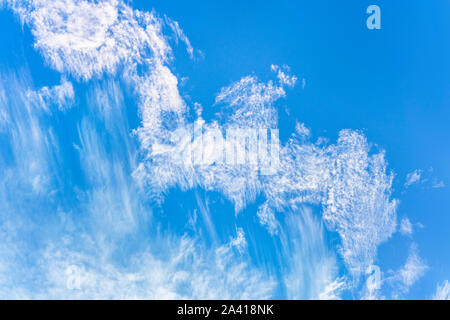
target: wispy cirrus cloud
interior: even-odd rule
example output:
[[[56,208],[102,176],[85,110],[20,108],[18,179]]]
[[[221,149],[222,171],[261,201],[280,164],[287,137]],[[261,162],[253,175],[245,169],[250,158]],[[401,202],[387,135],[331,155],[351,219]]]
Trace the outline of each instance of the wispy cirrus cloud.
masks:
[[[202,244],[197,240],[186,237],[178,238],[164,237],[153,243],[159,246],[158,251],[165,251],[164,255],[154,254],[150,245],[128,257],[128,261],[125,266],[110,256],[111,244],[92,242],[91,239],[79,235],[81,239],[88,241],[72,249],[58,244],[47,248],[42,257],[41,268],[45,271],[43,280],[48,286],[43,292],[36,292],[34,297],[75,298],[110,298],[178,299],[260,299],[269,298],[273,293],[275,281],[249,266],[242,257],[234,252],[231,244],[225,244],[216,248],[202,248]]]
[[[404,183],[405,188],[409,188],[411,185],[420,184],[424,185],[429,188],[439,189],[445,187],[444,181],[433,175],[433,171],[435,170],[431,167],[426,171],[419,169],[417,169],[412,172],[407,174],[405,184]]]
[[[38,97],[29,95],[32,82],[25,69],[18,72],[1,72],[0,77],[0,91],[5,90],[9,94],[2,99],[0,109],[4,111],[7,116],[0,132],[2,152],[0,156],[0,234],[1,239],[0,252],[0,290],[5,297],[14,298],[26,297],[29,292],[27,288],[16,286],[21,282],[31,286],[34,280],[31,271],[34,267],[33,261],[37,257],[39,249],[52,233],[39,231],[48,229],[58,212],[59,208],[57,199],[63,188],[61,181],[63,174],[59,149],[61,139],[56,134],[56,129],[50,122],[52,104],[42,106]],[[54,99],[49,95],[49,101]]]
[[[393,297],[396,298],[401,298],[402,295],[408,293],[410,289],[427,271],[429,267],[424,260],[420,257],[417,245],[414,243],[410,246],[408,255],[405,264],[398,270],[394,272],[393,276],[386,279],[394,288]]]
[[[422,170],[415,170],[412,172],[407,174],[406,180],[404,185],[406,189],[407,188],[414,184],[421,182]]]
[[[421,277],[422,277],[425,272],[428,268],[428,267],[418,254],[417,246],[413,245],[410,250],[407,260],[405,264],[399,271],[399,278],[404,285],[409,288],[411,286]]]
[[[288,299],[339,299],[342,291],[347,287],[345,279],[338,277],[336,258],[326,244],[324,226],[317,216],[314,216],[312,210],[306,207],[302,207],[295,211],[286,213],[284,228],[280,237],[283,251],[282,260],[280,264],[283,275],[283,281]]]
[[[65,201],[50,198],[49,191],[66,187],[58,184],[63,175],[59,170],[45,171],[46,165],[51,164],[53,153],[59,159],[62,145],[58,139],[52,145],[46,145],[48,122],[40,118],[47,116],[48,105],[37,108],[28,104],[30,113],[20,120],[13,117],[22,116],[26,102],[29,83],[10,79],[6,83],[9,92],[16,92],[7,99],[12,108],[7,107],[9,117],[14,119],[7,128],[8,134],[19,137],[11,140],[11,147],[20,152],[1,174],[2,182],[2,216],[0,234],[2,241],[0,248],[0,290],[2,298],[200,298],[260,299],[272,297],[276,283],[273,277],[248,263],[245,235],[242,229],[237,229],[235,237],[228,242],[208,245],[196,237],[157,234],[157,228],[153,229],[154,237],[148,238],[149,224],[143,223],[146,215],[151,217],[151,209],[142,205],[142,199],[125,164],[132,165],[134,157],[131,138],[122,106],[121,90],[115,82],[107,81],[93,87],[89,94],[89,101],[77,131],[79,140],[76,145],[81,171],[85,177],[83,190],[78,190],[77,197],[81,202],[65,211]],[[37,162],[49,179],[46,192],[35,189],[32,183],[36,179],[27,168]],[[102,132],[107,135],[112,146],[108,153],[98,130],[98,121],[104,126]],[[133,248],[130,253],[126,253],[118,260],[116,255],[125,245]],[[24,199],[33,204],[47,202],[45,206],[20,206]],[[24,241],[23,234],[38,241]],[[27,116],[33,124],[27,131]],[[15,127],[19,124],[26,126],[20,131]],[[34,132],[36,139],[29,139],[30,132]],[[23,198],[10,199],[9,194]],[[63,164],[53,164],[54,168],[60,168]],[[51,104],[52,99],[39,102]],[[32,152],[29,158],[24,152]],[[49,223],[42,223],[41,219],[46,219]],[[28,142],[25,147],[20,141]],[[47,152],[38,152],[42,148]],[[2,157],[2,169],[5,164]]]
[[[413,231],[413,227],[410,221],[407,217],[405,217],[401,220],[400,227],[400,233],[404,235],[411,235]]]
[[[206,123],[199,110],[195,119],[189,117],[190,107],[182,97],[178,87],[178,79],[171,71],[172,50],[162,30],[166,23],[186,46],[190,56],[195,51],[176,21],[160,19],[156,14],[135,10],[121,1],[91,1],[75,0],[45,1],[10,1],[8,5],[32,31],[36,47],[50,66],[64,75],[89,84],[90,88],[88,108],[78,121],[75,147],[79,157],[79,168],[84,178],[82,191],[77,192],[77,200],[83,204],[76,206],[91,229],[83,227],[71,236],[86,239],[78,247],[71,238],[65,246],[51,242],[43,248],[45,254],[38,271],[51,270],[42,277],[55,291],[31,293],[35,296],[116,297],[113,292],[124,292],[123,297],[166,297],[223,298],[270,297],[275,285],[270,274],[264,274],[232,250],[244,251],[245,230],[238,228],[236,237],[228,244],[219,243],[204,249],[196,238],[179,237],[171,242],[170,237],[164,238],[167,254],[165,258],[143,250],[128,257],[133,263],[126,267],[115,265],[112,252],[118,250],[121,237],[139,229],[141,216],[152,216],[151,208],[144,205],[147,201],[158,204],[163,202],[167,193],[176,188],[184,191],[199,188],[220,193],[234,205],[237,214],[259,198],[263,199],[256,213],[260,223],[266,227],[273,238],[282,239],[287,268],[283,279],[288,297],[338,297],[346,282],[336,274],[334,253],[324,244],[324,227],[340,236],[339,254],[352,278],[359,279],[376,258],[378,246],[389,238],[395,230],[397,201],[391,197],[393,174],[388,171],[384,151],[374,151],[362,132],[348,129],[340,131],[338,140],[333,144],[312,141],[311,135],[304,125],[298,125],[290,139],[279,144],[279,166],[273,174],[262,175],[250,165],[228,166],[215,160],[196,166],[182,161],[200,148],[214,155],[216,137],[230,128],[256,129],[261,128],[278,129],[277,100],[285,98],[287,90],[295,86],[298,77],[291,75],[288,67],[270,66],[275,78],[264,82],[253,76],[247,76],[222,88],[216,96],[214,108],[220,108],[219,116]],[[33,93],[40,105],[46,108],[52,103],[65,110],[74,98],[73,85],[64,79],[60,86],[41,89]],[[46,156],[46,152],[57,152],[58,144],[39,146],[43,143],[35,141],[27,150],[33,154],[44,154],[26,175],[38,186],[44,185]],[[129,127],[123,110],[122,85],[130,88],[137,104],[140,123],[137,128]],[[51,129],[47,134],[33,118],[15,145],[31,143],[27,136],[52,137]],[[411,272],[415,270],[413,257],[401,277],[407,285],[414,281]],[[304,204],[320,207],[323,223],[306,210],[299,210]],[[81,283],[78,293],[67,291],[67,281],[74,273],[74,283]],[[116,77],[117,81],[100,81],[103,74]],[[202,138],[191,136],[199,126],[203,133]],[[217,286],[217,277],[226,277],[225,286]],[[209,219],[212,213],[205,208],[199,212]],[[283,230],[283,219],[289,219],[290,229]],[[106,252],[101,258],[94,255],[97,251]],[[49,176],[58,179],[58,171]],[[67,219],[78,219],[73,213]],[[127,292],[127,283],[134,283]],[[136,140],[129,137],[132,130]],[[27,121],[16,120],[21,125]]]
[[[48,106],[55,105],[62,111],[63,111],[69,108],[74,104],[74,100],[75,96],[73,87],[72,83],[63,78],[60,84],[49,88],[45,86],[36,91],[27,91],[27,97],[30,101],[34,101],[35,104],[41,107],[45,108]]]
[[[446,280],[440,285],[438,284],[436,288],[436,291],[433,296],[432,299],[437,300],[450,300],[450,284],[448,280]]]
[[[175,35],[175,38],[176,42],[181,41],[185,44],[187,52],[192,60],[194,57],[194,49],[191,44],[189,39],[186,35],[183,30],[179,25],[178,22],[173,20],[166,16],[164,16],[165,21],[166,23],[172,30]]]
[[[432,188],[438,189],[443,188],[445,187],[445,183],[441,180],[434,179],[436,180],[433,181]]]

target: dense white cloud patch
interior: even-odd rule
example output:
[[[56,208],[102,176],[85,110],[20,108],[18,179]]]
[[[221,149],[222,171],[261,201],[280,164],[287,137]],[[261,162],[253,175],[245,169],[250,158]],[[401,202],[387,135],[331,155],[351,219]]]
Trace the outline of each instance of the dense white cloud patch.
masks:
[[[186,110],[177,88],[178,81],[166,65],[173,55],[166,38],[162,33],[164,21],[153,13],[143,12],[133,9],[119,0],[107,1],[66,0],[50,1],[37,0],[23,1],[10,0],[9,5],[31,29],[35,40],[35,45],[52,67],[61,72],[70,74],[84,81],[103,74],[115,74],[121,67],[123,79],[133,87],[139,97],[143,125],[140,131],[141,142],[146,148],[155,143],[157,138],[161,138],[162,128],[173,117],[174,122]],[[177,37],[183,37],[181,29],[177,31]],[[171,25],[176,25],[174,21],[168,20]]]
[[[26,1],[7,0],[8,5],[17,13],[23,22],[30,26],[32,33],[35,38],[35,46],[43,55],[48,63],[57,70],[61,72],[68,72],[81,79],[87,80],[104,72],[114,73],[123,61],[129,64],[140,63],[149,58],[147,53],[151,52],[151,58],[157,62],[166,61],[170,49],[161,34],[161,20],[151,13],[146,13],[134,10],[119,0],[105,1],[67,0],[50,1],[46,0],[32,0]]]
[[[389,238],[395,230],[397,200],[390,200],[393,175],[386,172],[386,164],[383,152],[371,155],[369,153],[369,146],[365,137],[361,133],[345,130],[340,133],[337,145],[328,148],[331,153],[331,165],[329,169],[330,178],[326,180],[326,197],[324,201],[324,219],[340,233],[342,241],[341,253],[353,272],[362,272],[373,263],[378,245]]]
[[[255,76],[248,76],[227,87],[221,89],[220,93],[216,96],[216,104],[224,104],[232,109],[229,121],[238,126],[245,127],[275,127],[277,124],[277,111],[273,107],[273,103],[280,98],[285,97],[286,93],[284,89],[286,81],[281,81],[277,84],[271,81],[264,83],[260,82]]]

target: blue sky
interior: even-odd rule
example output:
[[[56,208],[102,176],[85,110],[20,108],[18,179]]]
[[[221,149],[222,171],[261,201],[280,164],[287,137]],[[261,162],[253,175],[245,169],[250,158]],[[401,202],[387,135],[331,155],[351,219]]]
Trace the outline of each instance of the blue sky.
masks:
[[[444,1],[411,2],[405,1],[297,1],[222,3],[207,1],[132,1],[0,1],[2,30],[0,45],[0,145],[0,297],[5,298],[149,298],[422,299],[450,297],[449,211],[449,128],[449,3]],[[176,160],[197,147],[196,141],[185,140],[201,122],[205,135],[235,127],[279,129],[281,167],[271,176],[256,174],[246,166],[229,167],[218,164],[185,167]],[[381,8],[381,30],[368,30],[366,8],[373,3]],[[204,148],[217,151],[211,143]]]

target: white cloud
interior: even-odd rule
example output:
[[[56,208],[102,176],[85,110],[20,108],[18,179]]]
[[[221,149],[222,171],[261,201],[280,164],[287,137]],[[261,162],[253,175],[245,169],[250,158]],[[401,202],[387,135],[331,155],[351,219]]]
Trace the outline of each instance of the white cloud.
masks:
[[[329,251],[325,239],[325,231],[322,223],[318,218],[314,216],[311,209],[302,207],[294,212],[290,212],[286,213],[285,222],[285,227],[281,232],[280,238],[282,245],[283,260],[280,261],[282,276],[288,299],[339,299],[342,291],[346,285],[344,279],[337,277],[337,270],[336,259],[333,253]]]
[[[309,129],[306,127],[304,123],[297,122],[295,127],[296,133],[302,137],[309,137],[311,133]]]
[[[444,181],[432,176],[434,170],[431,166],[425,173],[421,170],[416,170],[412,172],[407,175],[405,185],[404,183],[405,188],[407,188],[415,184],[425,184],[427,188],[432,188],[437,189],[446,187]]]
[[[295,85],[297,78],[289,74],[287,67],[272,66],[277,80],[262,82],[255,76],[248,76],[220,90],[216,98],[216,105],[225,107],[218,120],[206,123],[200,117],[193,123],[187,120],[188,107],[178,89],[178,79],[170,70],[171,49],[162,31],[163,21],[154,14],[133,10],[121,1],[95,1],[71,0],[18,2],[10,0],[9,5],[31,29],[35,40],[35,45],[50,65],[61,73],[67,73],[86,81],[105,73],[114,74],[119,71],[124,82],[131,87],[138,98],[141,125],[136,131],[143,160],[135,165],[128,153],[120,154],[121,148],[111,158],[101,144],[94,122],[84,118],[79,128],[81,162],[88,181],[88,212],[107,221],[102,228],[116,230],[135,225],[136,214],[139,210],[137,194],[143,190],[147,199],[162,201],[171,188],[179,187],[183,190],[199,188],[220,192],[233,203],[238,213],[260,195],[266,200],[256,214],[274,235],[279,225],[275,213],[292,210],[304,204],[319,205],[323,211],[322,215],[328,229],[339,233],[341,241],[340,253],[351,274],[357,278],[375,258],[378,245],[388,239],[395,230],[397,201],[391,198],[392,173],[388,172],[383,152],[373,153],[366,138],[360,131],[342,130],[336,143],[331,145],[320,145],[298,138],[299,132],[281,146],[279,170],[272,176],[262,176],[250,166],[229,167],[215,163],[203,166],[188,166],[179,162],[199,146],[199,140],[188,140],[196,125],[203,123],[205,134],[232,127],[251,128],[278,128],[278,115],[275,102],[286,95],[285,89]],[[190,297],[267,296],[272,288],[271,281],[262,282],[241,264],[230,258],[230,247],[220,247],[215,251],[220,264],[208,265],[201,256],[198,263],[191,267],[199,288],[193,288]],[[58,249],[50,256],[67,257],[71,259],[47,258],[53,263],[48,269],[57,270],[50,275],[52,287],[62,288],[62,277],[66,271],[83,270],[91,283],[102,282],[100,287],[125,289],[124,279],[136,277],[153,286],[155,279],[139,270],[130,275],[120,272],[107,261],[95,260],[91,255],[71,249]],[[332,264],[322,249],[318,251],[323,255],[316,261],[324,264],[309,292],[316,297],[332,297],[343,286],[342,281],[331,275]],[[169,263],[167,274],[161,262],[156,261],[152,268],[143,261],[145,266],[163,279],[156,288],[167,291],[156,293],[172,297],[177,286],[173,279],[186,279],[185,273],[173,273]],[[247,288],[242,291],[232,286],[211,291],[211,285],[218,281],[222,265],[230,265],[230,282],[237,281],[238,287],[247,282]],[[110,110],[119,108],[104,103],[101,116],[107,129],[116,121]],[[131,153],[129,140],[124,138],[127,127],[121,127],[120,134],[110,136],[125,142],[126,150]],[[170,21],[180,40],[184,41],[190,52],[190,44],[176,22]],[[88,285],[86,296],[98,296],[95,287]],[[129,168],[123,168],[121,160],[126,156],[131,164]],[[33,174],[35,185],[42,185],[41,176]],[[316,229],[321,230],[322,226],[315,222],[309,222]],[[101,103],[105,95],[93,93]],[[200,213],[206,216],[210,214],[206,207]],[[315,275],[315,264],[307,269]],[[403,279],[414,279],[405,271]],[[306,242],[301,250],[311,250]],[[290,289],[294,297],[298,286]],[[128,177],[132,169],[135,181]],[[134,188],[134,181],[143,189]],[[70,268],[81,263],[80,269]],[[187,240],[187,252],[192,244]],[[180,265],[173,263],[173,271]],[[411,263],[405,270],[413,270]],[[213,145],[205,146],[213,151]],[[181,255],[175,250],[174,257]]]
[[[414,243],[410,248],[409,252],[408,257],[404,266],[398,271],[394,277],[394,281],[398,281],[400,290],[405,293],[409,291],[409,288],[417,282],[425,273],[428,269],[427,265],[418,254],[417,246]]]
[[[78,129],[80,143],[79,150],[80,162],[87,185],[81,195],[82,201],[92,220],[96,221],[97,228],[118,232],[122,232],[131,231],[135,229],[138,220],[137,214],[142,211],[140,207],[140,199],[137,194],[137,189],[132,180],[131,175],[132,169],[125,165],[129,161],[126,161],[126,154],[122,154],[122,150],[118,147],[114,150],[107,151],[95,126],[89,120],[83,119]],[[119,138],[126,140],[126,136],[119,136]],[[112,135],[108,137],[115,138],[118,136]]]
[[[258,209],[257,214],[260,224],[266,227],[268,231],[272,234],[276,234],[278,233],[279,225],[278,221],[275,216],[275,213],[273,209],[269,204],[267,201],[264,204],[260,205]]]
[[[234,238],[230,241],[230,245],[234,247],[242,254],[247,248],[247,242],[245,236],[244,230],[241,228],[236,228],[236,232],[237,234],[235,238]]]
[[[422,170],[416,170],[412,172],[407,174],[406,181],[404,185],[406,189],[407,188],[412,185],[418,183],[420,183],[421,180]]]
[[[175,21],[165,16],[166,24],[171,28],[174,33],[176,37],[176,41],[180,40],[181,41],[186,45],[186,49],[191,59],[194,58],[194,50],[188,38],[180,27],[177,21]]]
[[[318,299],[321,300],[340,300],[342,292],[348,289],[348,285],[344,276],[336,279],[330,283],[329,282],[320,294],[319,293]]]
[[[35,45],[41,52],[51,66],[61,72],[69,72],[80,78],[89,79],[95,74],[115,69],[120,61],[127,52],[127,45],[116,40],[116,36],[120,35],[130,39],[135,38],[126,36],[131,30],[120,29],[118,1],[100,1],[96,3],[85,1],[70,0],[52,1],[38,1],[9,1],[10,5],[25,23],[30,25],[35,41]],[[140,49],[140,43],[136,46]],[[114,27],[116,32],[112,32]]]
[[[30,99],[30,92],[28,88],[32,86],[28,74],[21,74],[0,75],[0,89],[10,93],[2,103],[2,110],[7,120],[3,125],[3,134],[8,142],[4,149],[8,151],[3,154],[4,165],[2,178],[6,179],[10,189],[20,191],[19,194],[46,194],[50,196],[56,189],[55,171],[59,163],[58,153],[54,151],[58,144],[58,138],[55,134],[53,127],[45,124],[49,116],[45,111],[51,108],[45,102],[39,109],[35,105],[39,99]],[[6,160],[8,156],[11,160]]]
[[[296,76],[292,76],[287,74],[286,72],[290,72],[290,68],[287,66],[280,67],[276,65],[271,65],[271,69],[272,71],[277,73],[277,77],[280,82],[280,84],[285,85],[289,87],[294,87],[298,79]]]
[[[36,107],[34,100],[28,98],[29,88],[34,86],[25,70],[16,74],[9,71],[7,76],[2,72],[0,76],[0,91],[4,90],[9,93],[2,102],[2,108],[5,112],[8,120],[0,133],[2,140],[7,141],[2,147],[0,158],[0,291],[3,298],[21,298],[29,296],[29,291],[27,287],[21,287],[16,284],[21,283],[32,286],[34,280],[31,274],[32,265],[37,253],[33,250],[39,247],[50,236],[47,227],[53,220],[53,213],[58,210],[56,203],[57,194],[62,191],[61,179],[62,174],[59,137],[55,133],[55,129],[48,120],[49,116],[48,111],[51,105],[44,105],[40,108]]]
[[[443,188],[445,187],[445,183],[441,180],[437,181],[439,180],[435,180],[433,183],[432,188],[437,188],[435,189]]]
[[[61,146],[57,139],[48,144],[49,131],[48,122],[43,120],[50,105],[36,108],[25,100],[28,85],[12,77],[0,83],[10,93],[5,108],[13,120],[7,128],[15,161],[4,168],[4,157],[0,158],[0,180],[0,294],[1,298],[57,299],[74,298],[133,298],[262,299],[272,297],[276,284],[273,276],[248,263],[249,259],[245,252],[246,242],[243,229],[238,228],[236,236],[229,243],[208,245],[195,237],[168,235],[158,236],[158,230],[140,229],[146,217],[152,214],[142,205],[143,201],[130,175],[135,155],[127,124],[119,85],[113,81],[104,81],[92,87],[78,132],[80,142],[77,148],[80,158],[80,170],[85,176],[85,187],[82,191],[71,189],[80,203],[72,207],[73,212],[61,212],[59,207],[70,201],[68,193],[62,201],[55,201],[48,192],[59,185],[57,181],[65,176],[58,169],[64,166],[55,162]],[[28,183],[36,180],[36,176],[47,177],[46,190],[39,184],[26,187]],[[112,146],[108,152],[100,136],[107,137]],[[123,247],[134,248],[123,255]],[[100,118],[103,128],[99,131],[97,125]],[[123,260],[115,259],[120,253]],[[44,207],[39,206],[40,202],[46,203]],[[29,205],[23,207],[24,199]],[[46,170],[51,163],[52,170]]]
[[[413,231],[413,227],[410,221],[407,217],[406,217],[401,220],[400,229],[400,233],[404,235],[411,235]]]
[[[48,106],[55,105],[59,108],[59,110],[63,111],[73,106],[75,96],[73,88],[72,83],[66,80],[67,79],[62,79],[61,84],[49,88],[45,86],[38,90],[34,91],[29,90],[27,93],[27,98],[46,110]]]
[[[30,28],[35,39],[35,46],[42,54],[48,63],[58,71],[69,73],[80,79],[87,80],[104,72],[114,74],[122,64],[132,68],[136,63],[153,64],[163,64],[170,58],[171,50],[161,32],[163,21],[154,14],[132,9],[121,0],[104,1],[66,0],[49,1],[45,0],[31,0],[27,1],[7,0],[8,4]],[[180,29],[176,32],[180,36],[184,35]],[[188,43],[188,39],[184,36],[182,40]],[[175,24],[174,20],[170,21],[171,25]]]
[[[266,83],[262,83],[255,76],[247,76],[227,87],[221,89],[216,98],[216,104],[224,104],[232,109],[232,114],[229,121],[238,126],[247,127],[254,127],[257,125],[264,127],[276,127],[278,120],[277,110],[273,108],[273,103],[279,99],[285,97],[285,92],[284,88],[285,82],[281,80],[279,85],[270,81]]]
[[[441,284],[443,285],[437,285],[435,294],[433,295],[432,299],[437,300],[450,300],[450,284],[448,280],[446,280]]]
[[[155,144],[145,142],[147,135],[141,134],[141,148],[149,154],[149,160],[141,164],[135,174],[138,179],[148,186],[148,190],[161,194],[178,185],[184,190],[199,186],[207,190],[219,191],[235,204],[236,211],[240,211],[249,203],[255,201],[257,195],[263,195],[267,200],[259,209],[257,213],[261,223],[267,227],[271,233],[277,234],[277,222],[275,212],[282,211],[294,205],[307,203],[320,204],[323,208],[323,216],[329,228],[338,232],[343,240],[340,252],[352,274],[360,274],[371,264],[376,255],[377,246],[388,239],[395,230],[396,224],[395,214],[397,202],[390,199],[393,174],[386,173],[386,164],[383,152],[371,155],[369,145],[364,135],[356,131],[348,130],[341,130],[337,145],[319,146],[294,136],[281,148],[279,169],[274,175],[262,177],[251,166],[241,166],[237,167],[215,164],[204,166],[186,166],[179,160],[186,158],[193,149],[198,148],[199,140],[189,141],[196,124],[180,125],[170,133],[164,131],[159,133],[167,142],[159,138],[158,153],[155,153]],[[201,117],[197,122],[202,124],[205,136],[213,130],[222,130],[234,126],[242,128],[277,127],[277,114],[274,104],[276,100],[285,96],[283,85],[272,82],[262,83],[255,77],[246,77],[221,90],[215,102],[232,109],[221,126],[216,122],[207,125]],[[144,121],[143,130],[147,130],[147,125]],[[155,137],[155,129],[151,133]],[[207,145],[205,149],[214,147]]]
[[[271,276],[267,276],[259,270],[247,264],[248,257],[235,254],[229,245],[208,248],[203,246],[197,239],[166,237],[144,245],[140,244],[141,249],[130,255],[120,262],[113,257],[120,246],[126,243],[111,239],[107,240],[81,233],[66,234],[38,252],[38,263],[31,269],[13,267],[0,270],[0,284],[0,298],[53,299],[266,299],[272,296],[276,283]]]

